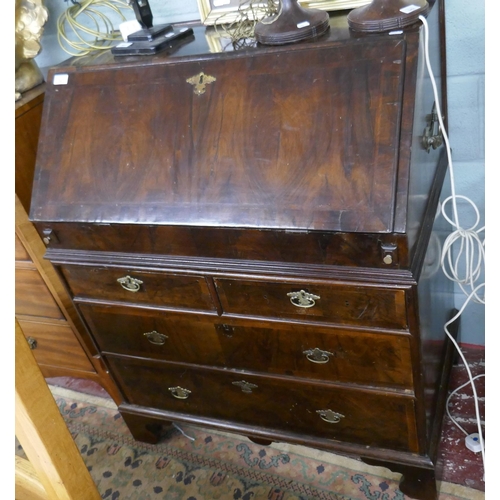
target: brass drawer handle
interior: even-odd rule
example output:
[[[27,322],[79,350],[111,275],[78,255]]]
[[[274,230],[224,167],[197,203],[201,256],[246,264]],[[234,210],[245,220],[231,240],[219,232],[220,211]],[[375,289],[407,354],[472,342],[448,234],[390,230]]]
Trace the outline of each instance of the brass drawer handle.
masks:
[[[170,387],[169,390],[175,398],[180,399],[187,399],[191,393],[191,391],[187,389],[178,386],[176,387]]]
[[[307,308],[313,307],[315,305],[315,301],[320,299],[320,296],[315,295],[304,291],[303,289],[298,292],[291,292],[286,294],[290,299],[291,303],[296,307]]]
[[[150,343],[157,345],[164,345],[166,341],[169,337],[156,331],[150,331],[152,332],[147,332],[143,334],[147,339]]]
[[[38,346],[37,341],[35,338],[31,337],[27,337],[27,339],[26,339],[31,350],[33,350],[37,348]]]
[[[332,353],[327,351],[321,350],[318,348],[313,348],[315,349],[310,349],[303,352],[308,360],[314,363],[321,364],[328,363],[330,358],[329,357],[335,355]]]
[[[232,384],[241,388],[242,392],[249,394],[252,393],[252,389],[254,389],[258,388],[258,386],[243,380],[241,381],[232,382]]]
[[[339,423],[342,418],[345,418],[345,416],[339,413],[333,411],[329,409],[325,410],[317,410],[317,413],[320,415],[321,419],[329,423]]]
[[[141,289],[140,288],[143,283],[143,281],[131,277],[127,275],[127,276],[120,278],[117,280],[124,289],[131,292],[137,292]]]

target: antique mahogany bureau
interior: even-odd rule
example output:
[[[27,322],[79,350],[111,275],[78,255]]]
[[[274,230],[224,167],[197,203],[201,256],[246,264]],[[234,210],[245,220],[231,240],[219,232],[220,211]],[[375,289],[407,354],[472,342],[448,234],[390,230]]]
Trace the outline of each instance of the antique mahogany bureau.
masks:
[[[436,215],[447,166],[432,113],[434,99],[424,65],[421,23],[394,34],[362,35],[350,31],[343,12],[331,15],[331,30],[319,39],[281,47],[262,46],[219,52],[203,26],[194,26],[194,36],[156,56],[115,58],[109,52],[93,58],[81,58],[49,70],[30,216],[47,246],[46,256],[60,273],[88,330],[88,334],[124,397],[119,410],[136,439],[155,442],[162,424],[174,421],[212,426],[246,435],[257,442],[285,441],[356,456],[403,473],[402,490],[414,498],[436,498],[435,461],[451,354],[442,328],[452,310],[450,289],[438,267],[441,217]],[[444,5],[435,3],[428,16],[433,67],[441,83],[443,106],[446,114],[443,32]]]

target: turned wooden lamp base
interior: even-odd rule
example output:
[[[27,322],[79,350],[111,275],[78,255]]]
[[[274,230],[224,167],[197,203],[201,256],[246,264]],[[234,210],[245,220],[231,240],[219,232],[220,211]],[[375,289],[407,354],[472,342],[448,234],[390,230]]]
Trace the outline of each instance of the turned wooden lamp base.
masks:
[[[301,7],[296,0],[281,0],[278,13],[262,20],[256,24],[255,31],[255,38],[259,43],[271,45],[282,45],[316,37],[321,35],[328,31],[329,27],[329,16],[327,12],[316,9],[309,9]]]
[[[347,19],[350,28],[356,31],[371,32],[382,32],[400,29],[413,24],[418,21],[420,15],[427,16],[430,7],[426,0],[373,0],[368,5],[354,9],[348,14]]]

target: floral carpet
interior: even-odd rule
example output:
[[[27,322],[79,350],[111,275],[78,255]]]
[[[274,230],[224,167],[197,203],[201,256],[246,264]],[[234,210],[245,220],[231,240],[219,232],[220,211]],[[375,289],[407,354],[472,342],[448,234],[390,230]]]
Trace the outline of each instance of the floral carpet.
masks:
[[[134,441],[112,401],[53,386],[49,386],[79,450],[103,499],[116,500],[305,500],[313,499],[332,500],[407,500],[398,488],[400,475],[381,467],[370,467],[356,460],[299,446],[274,443],[269,446],[256,445],[244,437],[192,426],[173,427],[168,429],[157,446]],[[439,500],[484,500],[483,492],[444,482],[439,484]],[[16,443],[18,455],[24,456],[22,448]]]

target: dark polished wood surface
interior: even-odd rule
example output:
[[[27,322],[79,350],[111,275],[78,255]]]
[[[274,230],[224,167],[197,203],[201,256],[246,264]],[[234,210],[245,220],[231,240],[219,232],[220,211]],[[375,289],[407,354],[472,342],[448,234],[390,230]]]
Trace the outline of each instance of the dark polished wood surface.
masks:
[[[41,84],[25,93],[20,100],[16,102],[15,123],[15,159],[16,166],[15,177],[15,191],[25,211],[29,213],[30,209],[33,181],[38,144],[39,133],[42,116],[45,88],[45,84]]]
[[[239,373],[195,368],[182,364],[170,364],[141,359],[107,356],[107,360],[117,381],[124,390],[128,402],[137,405],[168,410],[249,424],[255,423],[268,428],[284,427],[299,434],[305,433],[331,439],[407,451],[418,451],[412,397],[391,393],[313,384],[309,381],[296,380],[292,383],[287,378],[258,376],[245,372]],[[330,410],[341,415],[339,422],[334,423],[323,420],[317,411]],[[178,399],[169,393],[169,388],[178,386],[191,391],[187,399]],[[238,384],[247,382],[252,387],[244,391]],[[388,426],[383,428],[377,423],[382,419]]]
[[[125,268],[119,269],[88,266],[61,266],[61,273],[71,289],[74,297],[91,297],[99,299],[126,302],[153,304],[161,305],[166,307],[174,305],[178,307],[215,310],[215,306],[211,298],[207,284],[204,278],[199,276],[188,276],[176,274],[154,273]],[[120,284],[118,280],[127,277],[138,282],[138,290],[130,290]]]
[[[28,218],[41,120],[44,101],[45,83],[27,92],[16,102],[15,123],[16,134],[15,155],[15,310],[16,318],[30,346],[44,376],[71,376],[85,378],[102,384],[118,405],[123,400],[100,360],[91,356],[96,353],[93,341],[89,337],[72,302],[71,298],[50,262],[44,258],[45,247],[40,236]]]
[[[272,373],[314,379],[412,389],[410,342],[408,336],[389,332],[374,332],[370,330],[351,330],[317,325],[280,323],[231,318],[224,322],[213,322],[213,318],[162,310],[78,302],[78,306],[95,336],[102,351],[167,361],[180,361],[191,364],[213,366],[229,369],[237,367],[255,372]],[[327,352],[323,357],[309,352],[315,349]],[[157,341],[151,332],[156,332],[162,336]]]
[[[367,44],[326,45],[314,50],[287,51],[271,54],[257,52],[246,58],[208,59],[202,62],[178,61],[176,65],[164,64],[72,72],[66,85],[48,85],[49,102],[44,118],[51,141],[42,140],[37,163],[37,189],[31,216],[36,220],[169,224],[226,227],[244,227],[361,232],[390,232],[393,226],[403,84],[405,43],[398,39],[388,38]],[[187,80],[201,71],[217,79],[199,96]],[[50,182],[50,167],[58,164],[58,180],[66,186],[63,192]]]
[[[224,313],[244,315],[258,315],[262,316],[325,322],[340,324],[389,328],[405,330],[407,326],[405,303],[405,293],[403,289],[385,289],[378,287],[369,288],[366,284],[352,285],[309,281],[300,283],[294,282],[279,283],[226,279],[215,279],[215,283]],[[314,307],[305,308],[294,305],[288,294],[304,291],[318,297],[315,301]]]
[[[442,149],[427,151],[421,140],[434,101],[423,63],[421,28],[418,24],[395,34],[358,35],[347,28],[345,13],[332,14],[330,32],[319,39],[283,47],[255,47],[218,53],[211,31],[194,25],[194,36],[177,47],[152,57],[113,58],[108,54],[71,61],[50,71],[30,216],[47,243],[46,257],[55,265],[88,330],[88,340],[125,397],[120,410],[135,437],[153,442],[164,424],[177,420],[242,432],[260,440],[284,440],[388,463],[406,474],[401,486],[419,499],[435,500],[434,460],[450,358],[446,353],[442,324],[452,308],[452,288],[436,267],[436,251],[446,231],[435,216],[447,168]],[[438,41],[442,9],[432,8],[427,21]],[[431,56],[440,64],[440,43]],[[55,84],[65,74],[67,84]],[[131,291],[120,287],[122,277]]]

